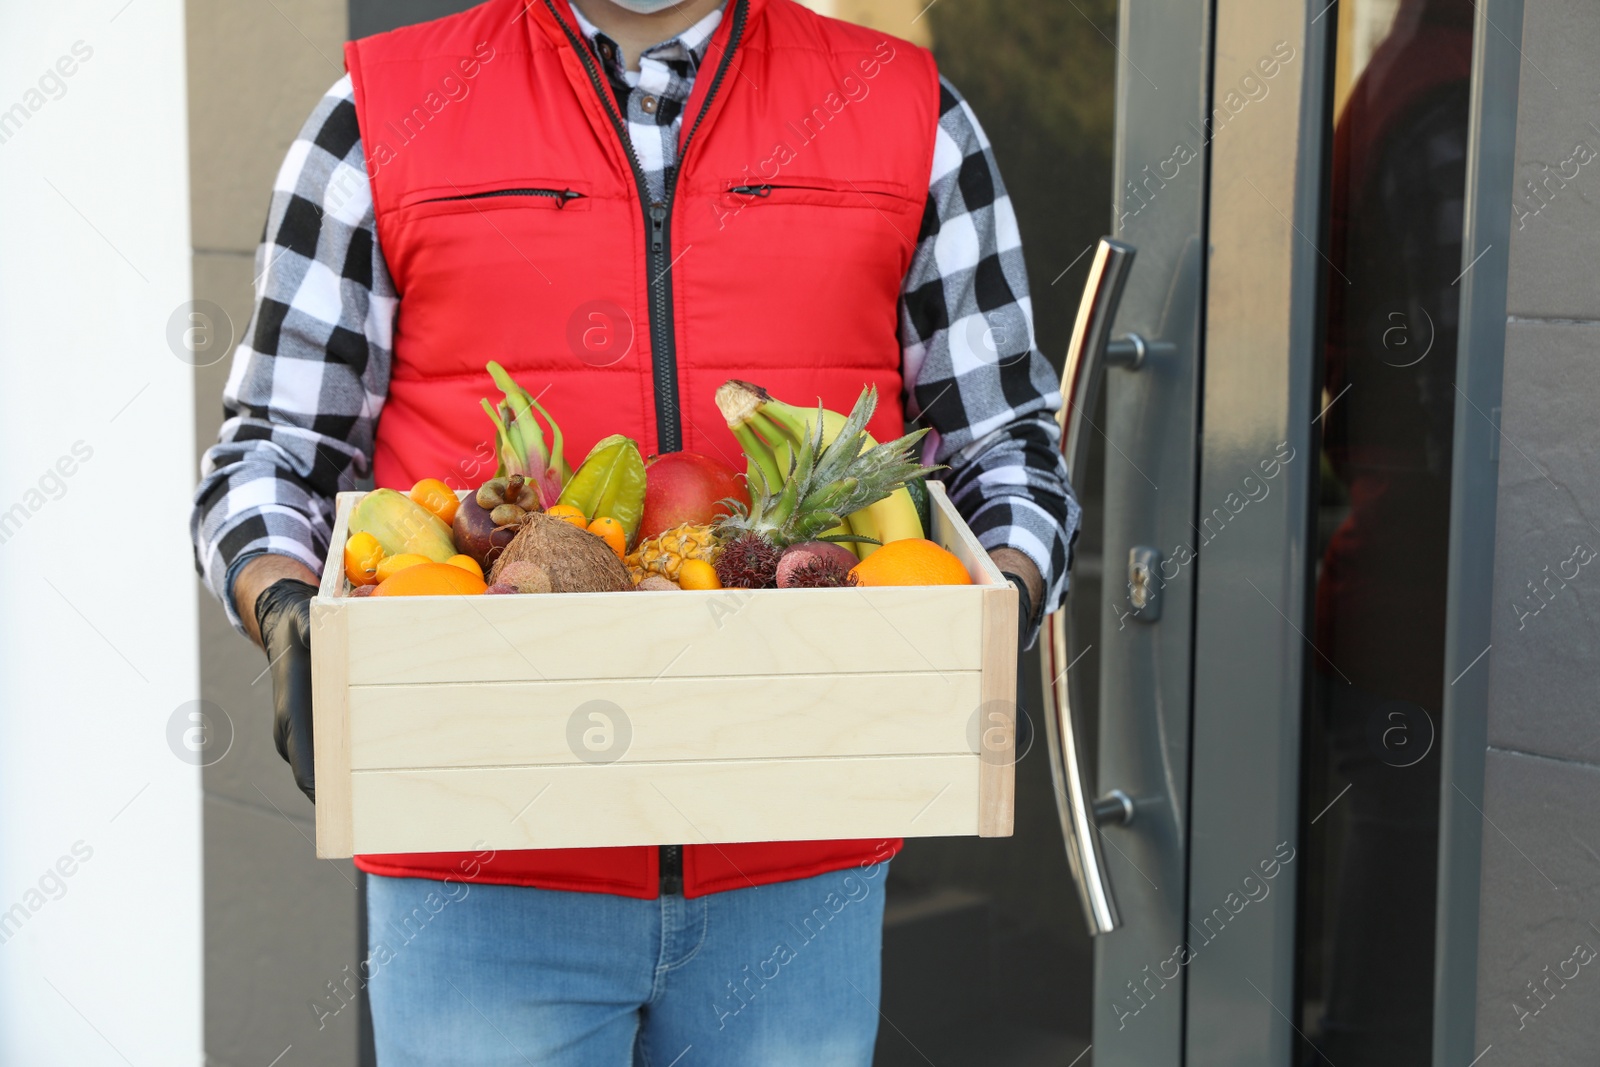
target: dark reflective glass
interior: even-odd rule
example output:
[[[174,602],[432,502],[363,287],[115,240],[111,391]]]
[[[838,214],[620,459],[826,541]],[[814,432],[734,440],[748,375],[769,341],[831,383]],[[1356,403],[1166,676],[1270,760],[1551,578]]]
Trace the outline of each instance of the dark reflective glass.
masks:
[[[1321,480],[1317,506],[1320,560],[1316,575],[1311,687],[1305,717],[1304,813],[1306,842],[1300,955],[1301,1063],[1421,1066],[1430,1062],[1437,848],[1450,489],[1472,26],[1472,0],[1339,0],[1326,235],[1325,331],[1322,350]]]

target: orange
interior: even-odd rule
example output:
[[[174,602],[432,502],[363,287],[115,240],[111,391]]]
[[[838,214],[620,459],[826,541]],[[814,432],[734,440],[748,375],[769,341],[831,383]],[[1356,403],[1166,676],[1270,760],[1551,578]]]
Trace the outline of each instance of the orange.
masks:
[[[932,541],[918,538],[907,538],[889,542],[878,548],[850,571],[860,586],[971,584],[971,578],[963,564],[956,556]]]
[[[400,571],[416,565],[432,562],[428,557],[415,553],[398,553],[392,556],[385,557],[376,567],[376,581],[380,584]]]
[[[713,565],[703,559],[691,558],[683,561],[679,571],[679,585],[682,590],[713,590],[723,588]]]
[[[599,537],[607,543],[620,558],[626,556],[626,529],[619,520],[608,516],[602,516],[597,518],[586,527],[587,531]]]
[[[449,558],[446,563],[459,567],[482,579],[483,573],[481,566],[472,557],[462,554],[458,554]]]
[[[459,504],[459,497],[441,479],[427,478],[417,482],[409,493],[410,499],[436,516],[448,526],[452,526]]]
[[[545,514],[560,518],[572,523],[582,529],[588,529],[588,519],[581,509],[571,505],[557,504],[546,509]]]
[[[487,588],[483,580],[465,569],[448,563],[425,562],[404,569],[379,584],[372,596],[460,595],[482,595]]]
[[[353,585],[359,586],[376,584],[379,580],[377,573],[383,557],[381,545],[371,533],[362,532],[351,536],[347,541],[344,551],[344,566],[347,577]]]

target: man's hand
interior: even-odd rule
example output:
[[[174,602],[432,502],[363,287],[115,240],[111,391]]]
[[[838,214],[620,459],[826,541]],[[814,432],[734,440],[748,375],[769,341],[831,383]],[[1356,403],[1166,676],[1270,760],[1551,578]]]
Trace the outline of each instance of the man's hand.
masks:
[[[1002,572],[1022,579],[1020,591],[1026,595],[1019,599],[1019,640],[1024,640],[1029,627],[1033,621],[1032,615],[1040,609],[1044,593],[1042,577],[1032,560],[1019,550],[1001,546],[990,553],[991,559]]]
[[[314,771],[310,603],[318,589],[300,575],[311,576],[304,566],[282,557],[265,556],[247,563],[235,580],[235,595],[240,606],[253,605],[253,611],[241,612],[267,653],[273,688],[274,716],[274,739],[280,755],[290,764],[298,787],[314,802]],[[269,575],[275,580],[262,586]]]
[[[234,578],[233,595],[235,608],[243,623],[246,634],[257,644],[265,647],[257,618],[257,606],[260,596],[271,586],[281,579],[292,578],[314,586],[319,582],[317,576],[301,562],[287,556],[276,554],[263,554],[249,560]]]

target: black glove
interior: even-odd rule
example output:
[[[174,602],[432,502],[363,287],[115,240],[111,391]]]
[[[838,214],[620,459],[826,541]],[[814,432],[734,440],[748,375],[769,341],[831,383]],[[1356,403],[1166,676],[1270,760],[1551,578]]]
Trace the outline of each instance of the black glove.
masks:
[[[1033,605],[1028,586],[1022,577],[1010,572],[1002,572],[1003,576],[1011,582],[1018,592],[1018,642],[1019,654],[1027,637],[1029,627],[1033,620]],[[1031,719],[1022,701],[1023,690],[1022,676],[1019,671],[1017,684],[1016,751],[1018,760],[1030,749],[1033,735]]]
[[[255,607],[256,618],[271,670],[274,708],[274,737],[279,754],[291,765],[299,789],[314,802],[315,785],[314,770],[310,601],[317,595],[317,587],[300,580],[285,578],[274,583],[258,596]]]

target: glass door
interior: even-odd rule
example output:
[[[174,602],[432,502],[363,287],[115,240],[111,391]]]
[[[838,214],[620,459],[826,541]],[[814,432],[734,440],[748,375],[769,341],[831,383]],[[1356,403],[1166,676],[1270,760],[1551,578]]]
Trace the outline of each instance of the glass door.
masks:
[[[1471,989],[1452,979],[1476,920],[1447,870],[1475,873],[1470,830],[1441,819],[1441,794],[1472,778],[1473,726],[1452,713],[1448,664],[1469,669],[1457,604],[1463,524],[1458,371],[1467,274],[1488,249],[1486,230],[1472,238],[1472,110],[1493,110],[1473,78],[1475,0],[1121,0],[1114,33],[1079,6],[978,3],[923,7],[941,63],[975,98],[1018,199],[1044,350],[1064,352],[1068,458],[1087,507],[1069,607],[1043,640],[1042,687],[1026,699],[1036,741],[1019,766],[1018,836],[1010,842],[915,842],[892,875],[907,909],[977,908],[965,935],[886,945],[884,1062],[1217,1067],[1451,1063],[1434,1018],[1449,1015],[1470,1040]],[[1098,174],[1082,163],[1084,64],[1107,63],[1117,99],[1108,157],[1114,209],[1099,245],[1093,211],[1063,230],[1071,204],[1095,205]],[[896,973],[981,975],[988,991],[941,1004],[922,1048],[895,1027]],[[1100,36],[1052,53],[1046,29],[1065,24]],[[1072,108],[1051,113],[1041,102],[1070,96]]]
[[[1199,479],[1188,873],[1185,1062],[1189,1067],[1335,1064],[1408,1065],[1460,1062],[1461,998],[1440,960],[1461,960],[1461,931],[1475,935],[1475,920],[1440,871],[1462,830],[1441,825],[1441,799],[1457,789],[1470,805],[1471,725],[1447,713],[1452,672],[1461,674],[1457,552],[1464,513],[1451,499],[1463,482],[1458,411],[1472,411],[1457,384],[1467,274],[1484,255],[1467,245],[1472,187],[1475,21],[1485,18],[1476,0],[1216,0],[1208,234]],[[1455,1020],[1448,1050],[1435,1035],[1440,1008]],[[1443,756],[1454,752],[1459,775],[1442,776]],[[1470,982],[1463,1029],[1470,1045]]]
[[[1301,950],[1297,970],[1300,1055],[1378,1066],[1432,1062],[1437,878],[1452,474],[1474,10],[1473,0],[1341,0],[1337,12],[1332,100],[1324,130],[1328,135],[1324,308],[1319,350],[1321,419],[1313,443],[1319,477],[1310,563],[1316,574],[1307,636],[1315,645],[1304,708]]]

